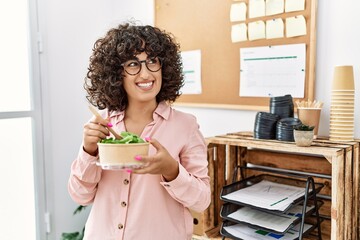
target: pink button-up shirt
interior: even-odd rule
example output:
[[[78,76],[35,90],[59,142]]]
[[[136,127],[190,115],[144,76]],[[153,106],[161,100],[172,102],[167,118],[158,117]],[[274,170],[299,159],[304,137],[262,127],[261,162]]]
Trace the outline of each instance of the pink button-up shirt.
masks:
[[[92,204],[92,208],[85,227],[85,235],[84,240],[145,240],[149,239],[164,240],[182,240],[191,239],[193,228],[193,219],[188,209],[203,211],[208,207],[210,202],[210,191],[207,164],[207,151],[205,142],[194,116],[173,109],[164,103],[160,103],[153,115],[154,121],[148,124],[142,132],[141,137],[150,137],[158,140],[179,163],[179,175],[172,181],[166,182],[161,175],[143,174],[131,174],[123,170],[103,170],[95,164],[98,158],[88,154],[81,148],[78,156],[72,164],[71,173],[68,186],[69,192],[74,201],[82,205]],[[112,112],[109,119],[117,132],[126,131],[123,120],[125,112]],[[155,148],[150,146],[149,155],[155,154]],[[106,111],[102,111],[103,118],[110,114]]]

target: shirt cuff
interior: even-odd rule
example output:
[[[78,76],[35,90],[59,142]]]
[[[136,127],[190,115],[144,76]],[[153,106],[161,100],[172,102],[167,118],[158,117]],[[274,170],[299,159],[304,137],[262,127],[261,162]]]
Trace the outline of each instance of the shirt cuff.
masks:
[[[173,180],[169,182],[166,181],[163,176],[161,176],[161,180],[160,184],[167,188],[176,188],[180,186],[181,186],[185,185],[183,184],[189,181],[189,175],[190,175],[184,167],[179,163],[178,165],[179,167],[179,173],[177,177]]]
[[[95,164],[99,157],[98,154],[95,156],[91,155],[84,150],[83,146],[82,146],[79,151],[79,152],[78,156],[80,161],[85,161],[87,163],[91,163]]]
[[[101,167],[97,166],[96,163],[98,159],[98,156],[93,156],[84,151],[82,147],[81,146],[77,159],[73,162],[72,167],[72,174],[76,176],[81,180],[87,182],[97,182],[100,180],[101,172]]]

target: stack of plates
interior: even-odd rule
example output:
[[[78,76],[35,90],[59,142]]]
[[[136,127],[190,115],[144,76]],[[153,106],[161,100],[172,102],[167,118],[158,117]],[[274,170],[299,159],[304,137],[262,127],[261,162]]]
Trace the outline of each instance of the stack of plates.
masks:
[[[280,116],[280,118],[283,118],[294,117],[294,107],[293,100],[292,96],[288,94],[288,95],[283,96],[271,97],[270,100],[270,113],[272,113]]]
[[[277,122],[276,131],[276,139],[282,141],[287,141],[294,142],[295,140],[294,141],[293,131],[294,127],[301,124],[301,121],[297,118],[282,118]]]
[[[331,106],[330,111],[330,141],[353,141],[354,137],[354,108],[355,90],[332,90]]]
[[[276,126],[277,122],[280,118],[278,115],[270,113],[264,112],[258,112],[256,115],[254,127],[254,138],[259,139],[275,139],[276,131]]]

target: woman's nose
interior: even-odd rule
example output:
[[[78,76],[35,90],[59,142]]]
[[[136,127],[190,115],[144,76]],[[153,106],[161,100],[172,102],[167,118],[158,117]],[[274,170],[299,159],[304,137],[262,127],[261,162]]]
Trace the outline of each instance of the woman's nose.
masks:
[[[149,74],[149,70],[148,70],[146,65],[145,62],[141,62],[142,66],[141,67],[140,73],[140,77],[144,79],[147,79],[150,73]]]

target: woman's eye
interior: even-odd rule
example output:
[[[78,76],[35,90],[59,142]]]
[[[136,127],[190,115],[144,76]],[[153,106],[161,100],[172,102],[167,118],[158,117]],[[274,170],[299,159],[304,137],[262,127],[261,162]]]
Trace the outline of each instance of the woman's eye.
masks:
[[[158,59],[156,58],[152,58],[148,60],[148,64],[156,64],[158,61]]]
[[[128,67],[138,67],[139,65],[140,64],[136,61],[132,61],[128,63],[127,66]]]

